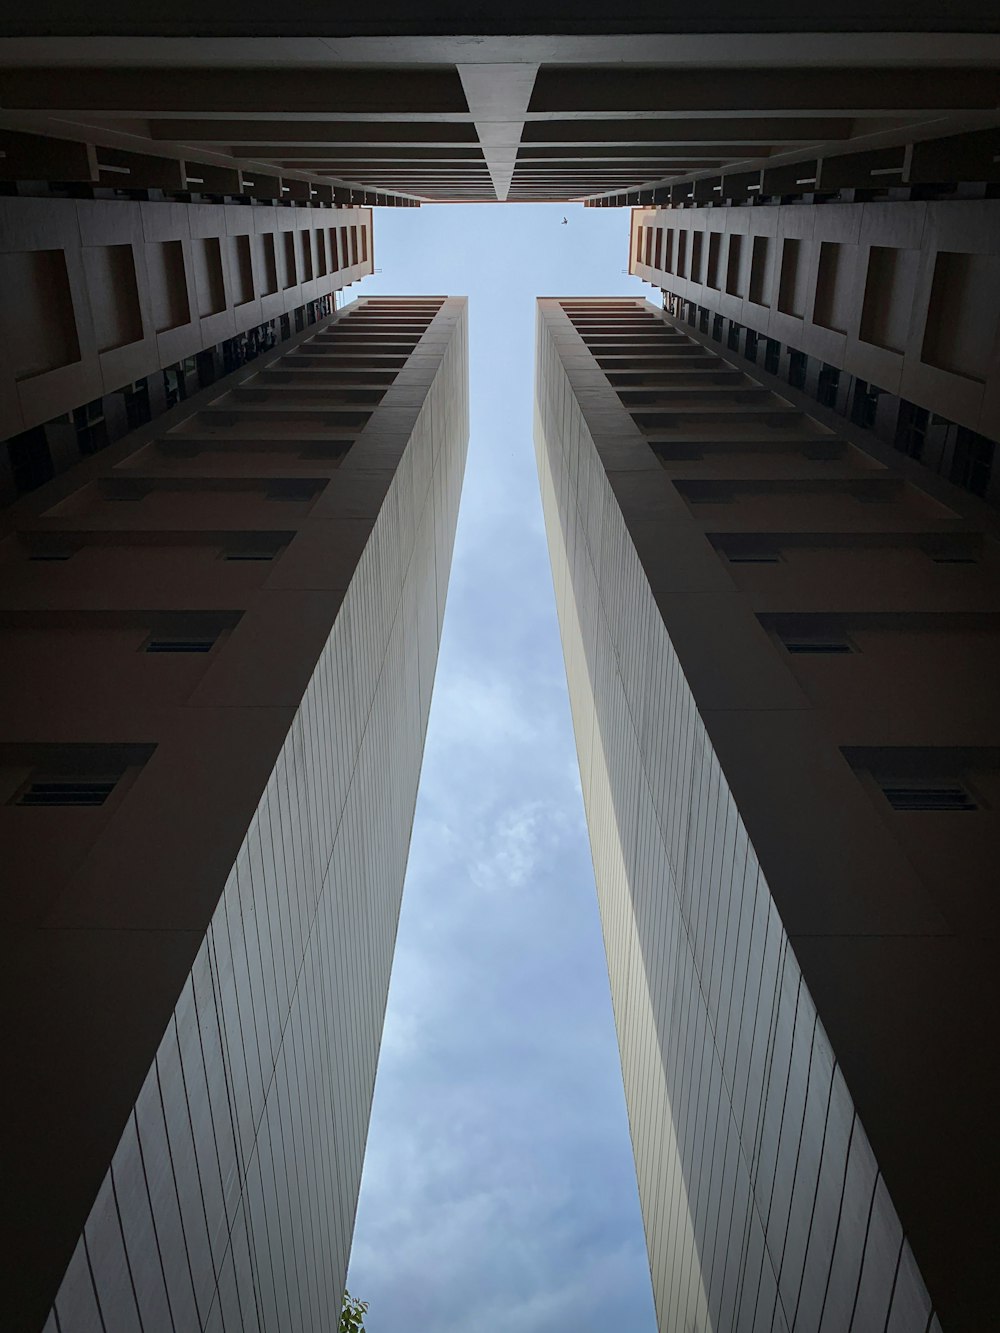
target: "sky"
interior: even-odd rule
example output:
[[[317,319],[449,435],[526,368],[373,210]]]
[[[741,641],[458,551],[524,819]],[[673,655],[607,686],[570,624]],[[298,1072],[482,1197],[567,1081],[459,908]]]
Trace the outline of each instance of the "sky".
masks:
[[[369,1303],[367,1333],[655,1333],[655,1318],[532,445],[535,297],[539,295],[648,295],[648,289],[627,274],[628,212],[563,205],[458,205],[375,211],[375,262],[380,271],[349,294],[465,294],[470,300],[471,438],[348,1279],[349,1291]]]

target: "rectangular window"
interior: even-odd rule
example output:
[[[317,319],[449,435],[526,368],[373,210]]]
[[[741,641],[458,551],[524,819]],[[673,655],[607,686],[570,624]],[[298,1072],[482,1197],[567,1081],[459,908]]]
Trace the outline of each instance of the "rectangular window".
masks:
[[[665,271],[673,272],[674,231],[671,227],[665,230],[665,242],[663,266]]]
[[[216,640],[212,637],[194,638],[156,635],[149,638],[146,642],[143,649],[146,653],[209,653]]]
[[[293,231],[284,232],[282,241],[285,267],[285,276],[284,285],[286,289],[296,285],[297,275],[294,236]]]
[[[770,268],[769,263],[770,239],[767,235],[753,236],[749,298],[753,303],[768,306],[770,299]]]
[[[690,280],[699,284],[702,280],[703,233],[699,231],[693,231],[691,238],[691,259]]]
[[[14,803],[20,806],[67,806],[90,807],[103,805],[116,785],[117,778],[111,777],[100,779],[75,779],[70,777],[46,775],[29,782],[20,792]]]
[[[857,651],[845,635],[826,635],[816,636],[788,633],[778,635],[787,652],[796,655],[816,654],[825,655],[837,655],[850,654]]]
[[[314,277],[311,235],[309,230],[304,229],[299,232],[300,240],[302,281],[308,281]]]
[[[989,488],[995,452],[995,444],[987,438],[965,427],[958,427],[950,475],[952,482],[981,497],[986,496]]]
[[[726,282],[726,292],[731,295],[738,296],[742,294],[740,284],[740,276],[742,241],[742,235],[734,233],[730,236],[728,254]]]
[[[977,789],[978,781],[985,782],[987,791],[995,788],[999,762],[997,749],[990,747],[901,747],[843,747],[842,753],[877,803],[884,799],[893,811],[905,813],[969,813],[988,807]]]
[[[0,799],[12,806],[40,808],[66,807],[91,808],[103,806],[117,789],[124,787],[124,780],[131,779],[152,755],[156,746],[139,744],[34,744],[12,743],[0,745],[0,776],[9,784]]]
[[[938,785],[933,783],[901,784],[884,779],[880,784],[884,795],[894,810],[903,811],[969,812],[979,809],[978,804],[965,787],[956,781]]]

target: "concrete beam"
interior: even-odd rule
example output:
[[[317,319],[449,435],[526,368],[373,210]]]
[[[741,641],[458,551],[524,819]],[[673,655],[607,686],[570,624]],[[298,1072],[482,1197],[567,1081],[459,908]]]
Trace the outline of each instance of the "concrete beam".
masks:
[[[0,179],[8,181],[29,180],[92,183],[98,180],[96,154],[92,145],[5,130],[0,132]]]
[[[294,107],[298,112],[317,114],[375,114],[394,117],[412,114],[468,114],[468,108],[457,71],[416,69],[349,70],[279,69],[56,69],[11,69],[0,73],[0,102],[7,110],[98,112],[103,116],[152,116],[178,113],[187,118],[216,115],[283,113]]]
[[[562,0],[509,0],[502,6],[470,6],[439,0],[415,8],[410,0],[385,0],[377,6],[347,11],[330,5],[276,8],[271,0],[220,0],[207,11],[201,0],[174,0],[168,8],[141,10],[130,0],[101,0],[82,13],[77,0],[38,0],[37,5],[8,14],[1,30],[10,35],[88,35],[185,36],[194,32],[209,37],[255,36],[272,40],[279,37],[373,39],[383,36],[404,54],[425,37],[504,37],[512,33],[549,39],[561,35],[576,41],[592,33],[603,39],[612,34],[687,34],[906,33],[1000,32],[1000,18],[975,0],[952,0],[946,9],[934,0],[875,0],[863,6],[854,4],[842,9],[805,6],[798,0],[768,0],[766,7],[748,9],[744,0],[715,0],[709,9],[661,0],[635,0],[617,9],[595,0],[583,0],[569,8]]]
[[[993,68],[936,68],[930,69],[842,68],[683,69],[669,71],[639,67],[574,68],[543,66],[537,75],[528,115],[549,114],[571,115],[584,106],[589,112],[698,114],[703,116],[799,114],[865,116],[879,114],[910,115],[928,111],[995,110],[1000,104],[1000,72]]]
[[[103,147],[95,149],[99,182],[103,185],[121,189],[135,189],[158,188],[170,191],[182,191],[187,190],[185,164],[176,158],[161,157],[123,151],[115,148]]]
[[[504,201],[509,190],[525,115],[532,93],[537,67],[530,64],[477,65],[459,65],[458,71],[494,185],[497,200]]]
[[[384,145],[390,148],[406,145],[461,146],[478,144],[478,137],[471,121],[403,121],[392,119],[356,121],[333,120],[284,120],[280,118],[273,119],[197,120],[190,119],[150,120],[147,133],[154,139],[232,145],[235,153],[240,145],[317,145],[334,144],[364,147]]]
[[[725,141],[743,146],[829,141],[849,138],[855,131],[853,119],[840,117],[762,117],[746,118],[637,119],[571,120],[538,119],[526,122],[521,144],[569,145],[654,143],[663,145]]]

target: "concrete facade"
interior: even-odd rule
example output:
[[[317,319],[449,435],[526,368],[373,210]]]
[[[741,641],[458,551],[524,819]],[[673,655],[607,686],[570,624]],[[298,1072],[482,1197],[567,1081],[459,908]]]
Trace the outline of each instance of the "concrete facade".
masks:
[[[47,1331],[330,1330],[336,1326],[344,1283],[468,436],[466,312],[462,298],[362,299],[273,355],[227,378],[7,509],[2,539],[0,829],[5,851],[4,1003],[9,1023],[7,1164],[4,1327]]]
[[[780,344],[864,383],[993,441],[1000,439],[1000,200],[912,201],[683,209],[633,210],[629,270],[662,290],[666,302],[678,311],[691,307],[697,324],[720,335],[738,325],[736,349],[746,351],[745,331]],[[1000,474],[988,489],[995,495]]]
[[[705,348],[644,301],[547,299],[539,302],[536,452],[660,1329],[949,1332],[989,1328],[995,1307],[997,1157],[992,1126],[998,1079],[982,1043],[984,1017],[997,1011],[993,861],[1000,798],[997,593],[1000,569],[995,512],[845,423],[837,430]]]
[[[274,205],[171,204],[165,201],[0,198],[0,276],[6,297],[0,317],[4,354],[0,366],[0,438],[6,439],[57,418],[303,306],[324,301],[374,270],[371,209],[284,208]]]

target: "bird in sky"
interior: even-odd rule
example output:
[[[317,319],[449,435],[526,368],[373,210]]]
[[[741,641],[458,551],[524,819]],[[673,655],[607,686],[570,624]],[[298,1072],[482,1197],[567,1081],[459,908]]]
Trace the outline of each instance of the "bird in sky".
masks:
[[[568,223],[568,218],[564,216],[562,220],[562,225],[567,225]]]

